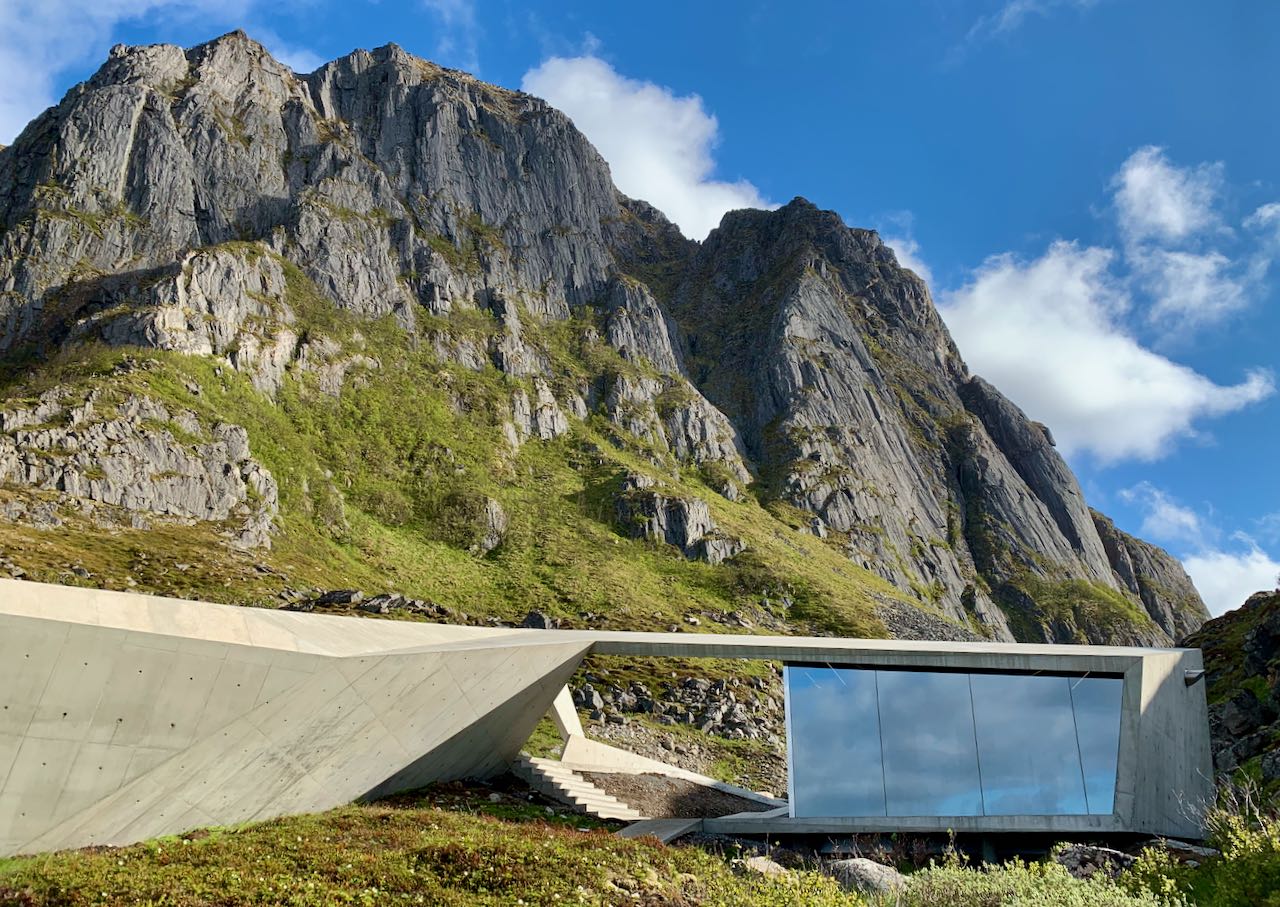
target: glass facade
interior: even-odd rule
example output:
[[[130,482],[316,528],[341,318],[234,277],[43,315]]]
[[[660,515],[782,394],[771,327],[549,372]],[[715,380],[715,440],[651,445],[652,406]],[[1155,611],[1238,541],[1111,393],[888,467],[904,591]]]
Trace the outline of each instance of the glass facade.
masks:
[[[792,815],[799,817],[962,816],[1110,814],[1113,810],[1119,742],[1122,678],[942,672],[789,666],[785,670]]]

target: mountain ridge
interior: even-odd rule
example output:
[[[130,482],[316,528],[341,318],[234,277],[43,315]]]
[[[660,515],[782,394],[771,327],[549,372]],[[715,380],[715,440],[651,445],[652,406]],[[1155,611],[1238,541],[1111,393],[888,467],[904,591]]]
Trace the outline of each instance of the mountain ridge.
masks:
[[[902,268],[881,239],[800,198],[775,211],[732,211],[701,244],[687,239],[652,206],[617,193],[605,162],[565,116],[541,101],[417,59],[394,45],[350,54],[299,77],[240,31],[187,51],[167,45],[114,48],[106,64],[0,152],[0,354],[7,357],[0,477],[20,526],[34,513],[107,508],[115,523],[230,527],[222,540],[255,552],[286,537],[291,559],[317,527],[342,545],[413,530],[439,562],[453,564],[509,516],[518,524],[555,509],[598,540],[733,554],[711,569],[727,601],[776,601],[792,575],[814,576],[803,611],[840,610],[832,596],[875,601],[875,614],[916,612],[970,634],[1000,639],[1164,643],[1196,627],[1208,614],[1178,562],[1093,513],[1047,431],[966,367],[919,276]],[[395,442],[364,463],[334,461],[322,448],[346,429],[306,412],[345,409],[394,387],[439,417],[384,416]],[[212,383],[234,387],[236,418],[266,426],[288,411],[307,464],[297,476],[258,461],[275,440],[261,428],[234,422]],[[481,552],[512,570],[517,559],[543,589],[563,552],[512,536]],[[578,490],[571,512],[540,498],[526,476],[537,445],[560,446],[547,470]],[[561,590],[551,597],[569,615],[587,610],[582,596]],[[683,557],[675,551],[623,548],[634,561]],[[826,627],[875,632],[868,614]],[[160,465],[161,451],[178,445],[190,456]]]

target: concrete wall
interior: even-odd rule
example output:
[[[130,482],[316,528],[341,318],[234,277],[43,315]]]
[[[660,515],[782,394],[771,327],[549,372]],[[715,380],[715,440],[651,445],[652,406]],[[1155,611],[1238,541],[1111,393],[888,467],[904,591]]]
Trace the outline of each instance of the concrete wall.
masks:
[[[1204,682],[1186,687],[1182,672],[1201,666],[1198,651],[1038,645],[930,643],[898,641],[472,628],[239,608],[121,593],[0,580],[0,855],[135,840],[197,827],[317,810],[447,779],[488,776],[504,770],[586,654],[754,658],[868,666],[1112,673],[1126,676],[1119,786],[1113,817],[971,817],[961,820],[894,820],[893,829],[1136,831],[1193,837],[1199,828],[1196,810],[1212,792]],[[774,831],[869,830],[867,821],[791,820],[766,820]],[[561,725],[572,734],[575,718],[562,702]]]
[[[581,642],[524,636],[513,646],[499,633],[454,633],[454,629],[354,619],[326,618],[171,601],[156,621],[149,620],[156,600],[80,590],[49,590],[55,602],[40,601],[34,583],[0,587],[0,820],[0,853],[32,852],[96,844],[116,844],[188,829],[323,809],[448,778],[493,774],[504,771],[589,648]],[[3,613],[46,609],[64,618],[77,611],[88,623]],[[227,640],[261,639],[261,646]]]

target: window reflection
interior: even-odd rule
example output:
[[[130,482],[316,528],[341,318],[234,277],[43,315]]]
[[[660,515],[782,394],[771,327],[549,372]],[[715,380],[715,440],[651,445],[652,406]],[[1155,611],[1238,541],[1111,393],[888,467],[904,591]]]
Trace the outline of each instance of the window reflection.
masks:
[[[789,723],[792,796],[796,816],[824,817],[839,816],[886,816],[874,671],[787,668]]]
[[[1113,812],[1118,759],[1123,681],[1117,678],[1087,678],[1071,678],[1071,690],[1089,810],[1091,814],[1109,814]]]
[[[971,677],[983,793],[986,815],[1084,814],[1088,812],[1071,702],[1070,680],[1065,677],[976,674]]]
[[[792,815],[800,817],[877,816],[1052,815],[1109,814],[1113,809],[1120,729],[1122,680],[1117,678],[1068,677],[787,666],[786,677]]]
[[[882,726],[885,787],[888,813],[895,816],[983,815],[969,682],[967,674],[881,671],[878,676]]]

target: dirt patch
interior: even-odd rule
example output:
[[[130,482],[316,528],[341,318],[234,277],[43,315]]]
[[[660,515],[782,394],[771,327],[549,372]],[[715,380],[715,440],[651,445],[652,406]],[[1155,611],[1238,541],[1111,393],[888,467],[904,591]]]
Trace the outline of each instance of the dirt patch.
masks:
[[[631,720],[627,725],[585,723],[588,737],[652,759],[754,790],[784,793],[787,789],[787,775],[785,747],[774,748],[763,741],[750,741],[750,748],[743,750],[740,745],[745,741],[726,741],[706,734],[690,733],[674,733],[649,726],[638,720]]]
[[[773,809],[770,805],[731,794],[693,782],[653,773],[640,774],[581,772],[585,778],[606,792],[647,816],[655,818],[666,817],[698,818],[717,817],[742,812],[758,812]]]

